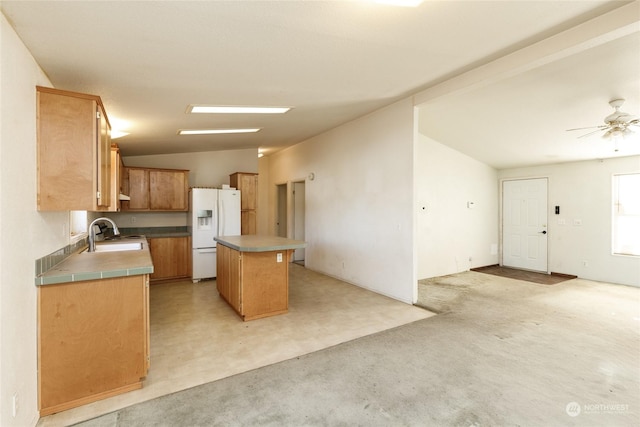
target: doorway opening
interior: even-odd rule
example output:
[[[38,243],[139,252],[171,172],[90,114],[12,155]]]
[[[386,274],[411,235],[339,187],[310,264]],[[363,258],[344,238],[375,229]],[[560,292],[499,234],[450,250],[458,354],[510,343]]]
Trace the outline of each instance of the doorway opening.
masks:
[[[304,181],[299,181],[297,182],[293,182],[292,195],[292,203],[293,211],[292,215],[293,219],[293,239],[298,240],[305,240],[305,195],[306,190]],[[293,262],[305,266],[305,248],[294,249]]]
[[[287,210],[287,184],[277,184],[277,208],[276,231],[276,235],[280,237],[287,237],[287,217],[288,219]]]

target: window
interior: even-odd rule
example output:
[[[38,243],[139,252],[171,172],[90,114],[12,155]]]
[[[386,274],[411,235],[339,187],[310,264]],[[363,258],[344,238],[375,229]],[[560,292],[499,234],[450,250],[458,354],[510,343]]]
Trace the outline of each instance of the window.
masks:
[[[70,236],[72,241],[76,240],[84,236],[87,232],[87,211],[70,211]]]
[[[640,173],[613,175],[613,254],[640,256]]]

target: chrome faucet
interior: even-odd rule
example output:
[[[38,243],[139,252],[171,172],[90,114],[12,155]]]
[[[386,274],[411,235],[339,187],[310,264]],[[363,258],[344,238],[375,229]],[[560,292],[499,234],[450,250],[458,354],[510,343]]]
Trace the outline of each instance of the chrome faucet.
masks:
[[[97,222],[104,221],[109,222],[112,226],[114,235],[119,235],[120,233],[118,228],[114,221],[109,218],[105,217],[101,217],[93,220],[89,226],[89,243],[88,252],[95,252],[95,237],[94,226]]]

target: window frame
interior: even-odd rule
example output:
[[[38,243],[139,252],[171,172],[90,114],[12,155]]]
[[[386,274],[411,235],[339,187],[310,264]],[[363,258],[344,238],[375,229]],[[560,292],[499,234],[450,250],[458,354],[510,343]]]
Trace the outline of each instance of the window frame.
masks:
[[[76,242],[88,236],[88,211],[69,211],[69,233],[70,243]]]
[[[636,195],[637,199],[629,203],[620,200],[620,183],[621,177],[628,176],[633,176],[633,179],[640,181],[640,172],[631,172],[629,173],[612,174],[612,200],[611,247],[611,255],[638,258],[640,255],[640,239],[634,240],[639,243],[631,243],[631,253],[621,250],[625,247],[620,242],[621,235],[634,235],[634,233],[622,232],[619,231],[621,219],[629,223],[635,223],[637,224],[629,226],[633,229],[638,230],[637,233],[640,234],[640,192],[628,191],[628,194]],[[624,212],[624,206],[630,206],[629,212]]]

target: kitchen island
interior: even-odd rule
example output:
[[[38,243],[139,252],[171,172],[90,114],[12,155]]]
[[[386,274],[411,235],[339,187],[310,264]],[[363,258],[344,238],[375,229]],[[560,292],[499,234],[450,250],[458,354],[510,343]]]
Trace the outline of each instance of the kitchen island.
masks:
[[[288,281],[289,263],[293,250],[306,247],[306,243],[302,241],[272,236],[248,235],[240,236],[221,236],[214,238],[218,242],[217,249],[217,288],[220,294],[245,321],[282,314],[288,312]]]

